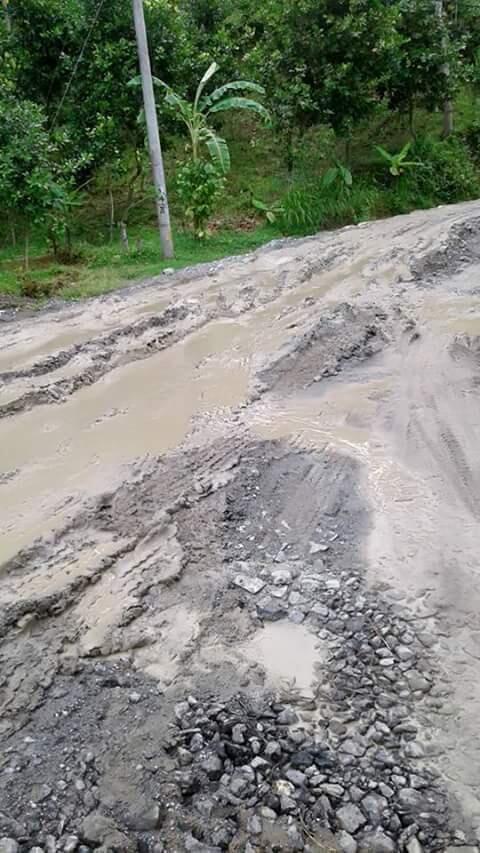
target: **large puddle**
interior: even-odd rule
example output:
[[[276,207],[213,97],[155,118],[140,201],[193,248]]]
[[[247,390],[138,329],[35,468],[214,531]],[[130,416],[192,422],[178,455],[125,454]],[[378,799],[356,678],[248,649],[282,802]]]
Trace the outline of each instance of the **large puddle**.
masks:
[[[286,621],[267,624],[246,643],[238,648],[239,653],[253,663],[260,664],[265,671],[268,686],[278,690],[298,689],[304,696],[313,696],[315,681],[318,677],[317,668],[324,660],[317,638],[304,626]]]

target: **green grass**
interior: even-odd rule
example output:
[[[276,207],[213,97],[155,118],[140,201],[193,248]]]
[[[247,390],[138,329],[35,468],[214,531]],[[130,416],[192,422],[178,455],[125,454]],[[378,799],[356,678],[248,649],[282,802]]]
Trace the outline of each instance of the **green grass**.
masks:
[[[137,280],[157,275],[167,268],[179,268],[251,251],[277,236],[279,232],[270,226],[261,226],[249,231],[227,229],[215,232],[207,240],[200,242],[184,231],[174,234],[176,255],[174,260],[165,261],[161,256],[158,232],[154,226],[135,226],[130,233],[130,252],[126,252],[118,241],[97,246],[85,243],[74,244],[80,256],[78,263],[66,265],[59,263],[45,255],[46,247],[39,241],[31,247],[31,269],[26,277],[22,271],[22,257],[11,247],[0,252],[0,294],[4,293],[3,304],[8,304],[10,295],[12,304],[30,290],[31,283],[50,290],[49,295],[67,299],[76,299],[105,293]]]

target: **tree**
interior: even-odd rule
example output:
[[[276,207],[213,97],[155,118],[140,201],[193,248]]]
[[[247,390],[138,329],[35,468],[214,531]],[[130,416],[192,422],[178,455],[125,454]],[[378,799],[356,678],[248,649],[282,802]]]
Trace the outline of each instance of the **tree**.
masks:
[[[40,107],[28,101],[17,101],[9,93],[0,98],[0,206],[10,219],[11,225],[20,226],[24,240],[24,266],[28,271],[29,261],[29,237],[33,226],[47,226],[51,216],[58,216],[61,210],[66,204],[66,187],[55,175],[52,160],[55,152],[45,128],[45,117]]]
[[[242,93],[249,92],[264,95],[264,89],[259,84],[244,80],[237,80],[226,83],[209,94],[204,94],[205,87],[218,70],[218,64],[212,63],[201,79],[192,102],[182,97],[163,81],[155,77],[155,83],[166,90],[165,101],[188,131],[190,159],[179,172],[179,192],[185,203],[187,216],[192,222],[195,234],[200,237],[204,236],[206,223],[213,209],[213,205],[223,186],[223,177],[230,169],[230,155],[227,142],[212,125],[212,117],[229,110],[247,110],[258,114],[265,120],[269,120],[269,113],[261,103]],[[205,152],[208,153],[209,162],[205,162]]]
[[[397,8],[380,0],[297,0],[287,3],[282,0],[263,0],[262,4],[251,0],[238,0],[237,9],[225,15],[224,25],[218,36],[223,45],[230,44],[236,51],[241,44],[246,70],[264,85],[276,125],[282,136],[289,167],[293,165],[293,145],[295,136],[314,124],[327,124],[340,134],[348,135],[355,124],[371,115],[378,108],[380,88],[385,84],[392,51],[398,39],[395,26],[398,15]]]

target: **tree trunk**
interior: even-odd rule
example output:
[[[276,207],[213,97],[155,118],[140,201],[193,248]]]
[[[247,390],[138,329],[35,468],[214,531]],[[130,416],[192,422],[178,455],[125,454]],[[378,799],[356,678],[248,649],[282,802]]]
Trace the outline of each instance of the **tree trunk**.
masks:
[[[415,105],[412,97],[409,101],[409,113],[408,117],[409,125],[409,131],[412,139],[416,140],[415,121]]]
[[[110,242],[112,243],[114,238],[115,218],[115,208],[114,197],[112,189],[111,184],[109,184],[108,193],[109,194],[110,212],[109,230]]]
[[[123,247],[126,252],[129,252],[129,241],[128,236],[127,223],[123,221],[120,221],[119,224],[120,233],[120,237]]]
[[[73,254],[72,235],[70,227],[67,225],[65,229],[66,247],[66,254],[69,261],[73,259]]]
[[[444,101],[443,112],[443,136],[446,138],[450,136],[453,132],[454,128],[454,124],[453,103],[449,98]]]
[[[30,231],[26,230],[24,240],[24,260],[23,267],[25,273],[28,273],[30,268],[29,245],[29,232]]]

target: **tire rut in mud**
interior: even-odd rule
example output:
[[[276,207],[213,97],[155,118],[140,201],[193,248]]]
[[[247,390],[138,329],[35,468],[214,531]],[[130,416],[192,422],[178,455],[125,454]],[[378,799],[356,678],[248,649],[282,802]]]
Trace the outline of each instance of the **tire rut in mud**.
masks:
[[[315,326],[299,338],[294,338],[287,353],[280,356],[278,360],[259,375],[259,387],[265,390],[272,390],[276,393],[289,393],[338,374],[381,352],[388,342],[388,331],[390,323],[385,312],[379,308],[373,307],[359,309],[348,303],[344,303],[325,313]]]

